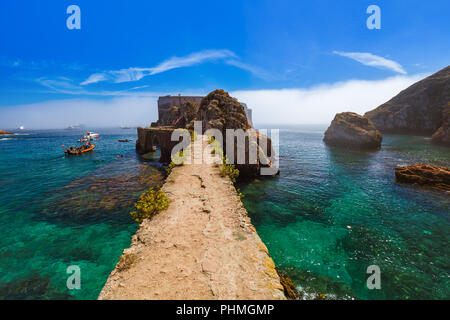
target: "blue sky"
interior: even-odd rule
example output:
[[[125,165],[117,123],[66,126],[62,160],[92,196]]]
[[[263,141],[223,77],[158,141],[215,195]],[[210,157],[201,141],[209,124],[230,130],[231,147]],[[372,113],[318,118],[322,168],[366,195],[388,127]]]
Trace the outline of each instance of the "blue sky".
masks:
[[[423,1],[411,0],[365,1],[161,1],[88,1],[84,0],[34,1],[15,0],[0,2],[0,116],[0,127],[12,127],[18,124],[14,115],[27,118],[27,125],[38,127],[40,119],[33,119],[33,113],[25,114],[26,110],[47,110],[73,108],[78,104],[100,109],[98,118],[112,105],[127,104],[130,122],[134,123],[143,116],[154,117],[155,97],[161,94],[204,94],[216,88],[224,88],[249,103],[256,111],[264,101],[266,107],[260,107],[259,120],[264,123],[274,118],[270,113],[271,103],[275,109],[278,101],[293,92],[298,93],[294,100],[285,101],[286,116],[293,107],[298,115],[298,122],[327,122],[334,109],[312,116],[308,107],[302,108],[302,101],[296,100],[314,93],[324,95],[343,87],[352,92],[351,84],[365,84],[364,91],[380,90],[379,99],[365,100],[359,97],[349,107],[361,112],[376,105],[418,79],[441,69],[449,64],[450,40],[450,2],[446,0]],[[69,30],[66,26],[66,9],[73,3],[81,8],[81,30]],[[366,27],[367,7],[376,3],[381,9],[381,30],[370,30]],[[290,122],[294,120],[278,117],[277,122]],[[257,97],[265,95],[262,103]],[[123,111],[120,118],[128,116]],[[58,126],[56,119],[51,125]],[[148,104],[149,114],[144,110]],[[61,121],[62,127],[68,121]]]

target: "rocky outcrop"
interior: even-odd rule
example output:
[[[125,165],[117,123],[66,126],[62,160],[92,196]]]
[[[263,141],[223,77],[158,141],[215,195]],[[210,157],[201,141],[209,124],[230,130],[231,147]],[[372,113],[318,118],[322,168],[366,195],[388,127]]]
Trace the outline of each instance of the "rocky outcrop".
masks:
[[[443,121],[441,127],[433,134],[432,139],[433,142],[444,145],[450,147],[450,102],[449,102],[444,110],[443,115]]]
[[[231,97],[228,93],[221,89],[217,89],[206,96],[202,101],[198,112],[197,119],[202,122],[203,131],[213,128],[217,129],[223,132],[227,129],[241,129],[246,130],[250,128],[244,107],[235,99]]]
[[[450,100],[450,65],[442,70],[414,84],[400,93],[389,101],[383,104],[377,108],[365,114],[366,117],[370,119],[381,132],[396,133],[408,133],[430,135],[434,133],[442,124],[442,118],[443,110]]]
[[[371,121],[365,117],[351,112],[338,113],[325,133],[324,140],[328,145],[355,149],[376,149],[380,148],[382,140],[382,136]]]
[[[1,130],[0,131],[0,135],[13,135],[13,133]]]
[[[264,135],[253,129],[245,130],[245,135],[242,143],[236,135],[234,138],[233,153],[235,166],[239,171],[240,178],[254,178],[261,175],[273,176],[280,173],[279,169],[273,163],[276,155],[273,149],[271,139]],[[240,161],[239,158],[238,153],[241,148],[245,157],[244,161]],[[250,155],[254,153],[256,156],[256,161],[250,161]],[[226,148],[226,143],[224,143],[226,152],[228,157],[228,152]]]
[[[430,187],[446,191],[450,191],[450,168],[431,166],[432,165],[416,164],[418,165],[407,166],[395,168],[395,175],[398,182],[413,184]]]
[[[234,140],[234,157],[233,162],[240,173],[240,178],[252,178],[261,175],[278,175],[279,169],[275,167],[274,162],[275,153],[272,147],[271,139],[255,130],[251,126],[248,120],[245,108],[239,101],[233,98],[224,90],[218,89],[207,95],[202,101],[198,112],[197,119],[202,122],[202,128],[203,132],[209,129],[216,129],[220,131],[224,139],[222,148],[227,153],[227,143],[226,139],[227,133],[227,129],[242,130],[245,135],[243,144],[235,135]],[[245,161],[239,161],[238,157],[239,149],[245,154]],[[256,152],[256,162],[250,159],[250,152]]]
[[[189,130],[193,130],[194,128],[194,121],[196,120],[199,108],[200,108],[200,104],[196,102],[192,102],[188,101],[188,102],[183,103],[180,114],[178,118],[175,123],[175,127],[178,128],[185,128]]]
[[[171,120],[167,121],[170,117],[167,115],[171,112],[170,110],[175,106],[178,110],[182,109],[184,104],[187,102],[194,102],[199,104],[203,98],[202,96],[183,96],[179,95],[175,96],[169,96],[163,96],[159,97],[158,102],[158,125],[163,126],[169,126],[173,125],[173,121],[175,118]]]
[[[162,118],[159,119],[157,123],[154,124],[157,126],[172,126],[176,128],[184,128],[193,129],[195,120],[200,106],[200,104],[196,102],[192,101],[186,101],[182,102],[181,106],[173,106],[167,110],[161,113]]]

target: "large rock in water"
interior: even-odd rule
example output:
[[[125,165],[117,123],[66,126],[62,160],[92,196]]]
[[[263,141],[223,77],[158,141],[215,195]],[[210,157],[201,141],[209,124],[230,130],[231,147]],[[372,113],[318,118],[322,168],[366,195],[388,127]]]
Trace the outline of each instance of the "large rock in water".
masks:
[[[450,102],[449,102],[443,113],[443,122],[441,127],[433,134],[432,139],[433,142],[445,145],[449,147],[450,147]]]
[[[371,121],[365,117],[351,112],[344,112],[336,115],[330,126],[325,133],[323,141],[329,145],[347,148],[358,149],[376,149],[380,148],[382,140],[382,136]]]
[[[439,167],[428,165],[418,164],[416,165],[395,168],[395,173],[397,181],[400,182],[420,185],[422,186],[426,186],[446,191],[450,191],[450,168]]]
[[[13,135],[13,133],[1,130],[0,131],[0,135]]]
[[[442,70],[414,84],[400,93],[389,101],[375,109],[366,113],[365,116],[370,119],[381,132],[396,133],[408,133],[430,135],[434,133],[442,124],[442,120],[443,110],[450,100],[450,65]]]

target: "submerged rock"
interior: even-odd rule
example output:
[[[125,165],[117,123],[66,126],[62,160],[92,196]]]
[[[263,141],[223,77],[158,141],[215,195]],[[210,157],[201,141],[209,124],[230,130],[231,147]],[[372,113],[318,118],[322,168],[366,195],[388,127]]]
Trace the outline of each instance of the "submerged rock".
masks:
[[[414,84],[401,92],[395,97],[373,110],[366,113],[365,116],[370,119],[381,132],[400,133],[409,133],[431,135],[442,125],[442,114],[445,107],[450,100],[450,65],[442,70]]]
[[[376,149],[380,148],[382,140],[382,136],[371,121],[365,117],[351,112],[344,112],[336,115],[330,126],[325,133],[323,141],[329,145],[348,148],[365,149]]]
[[[293,282],[285,272],[281,271],[277,268],[276,269],[278,274],[280,278],[280,282],[284,289],[284,293],[287,298],[291,300],[299,300],[302,296],[303,295],[299,295],[299,293]]]
[[[352,287],[344,282],[327,275],[323,275],[300,269],[293,266],[280,266],[276,267],[281,279],[281,275],[288,275],[296,289],[297,295],[297,300],[348,300],[356,297],[356,293],[353,291]]]
[[[443,121],[441,127],[433,134],[432,139],[433,142],[441,144],[450,147],[450,102],[449,102],[443,113]]]
[[[446,191],[450,191],[450,170],[449,168],[420,164],[416,164],[416,165],[400,167],[395,168],[395,173],[397,181],[400,182],[420,185],[422,186],[426,186]]]

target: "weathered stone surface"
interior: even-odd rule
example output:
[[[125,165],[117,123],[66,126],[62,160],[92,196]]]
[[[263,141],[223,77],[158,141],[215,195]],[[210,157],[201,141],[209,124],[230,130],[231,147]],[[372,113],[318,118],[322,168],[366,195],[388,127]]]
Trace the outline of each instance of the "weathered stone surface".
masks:
[[[188,102],[191,102],[199,104],[203,98],[202,96],[182,96],[180,95],[176,96],[172,96],[168,95],[170,96],[165,96],[159,97],[158,102],[158,125],[163,126],[173,125],[173,118],[171,122],[168,115],[174,106],[181,109],[184,104]]]
[[[13,133],[1,130],[0,131],[0,135],[13,135]]]
[[[218,89],[208,94],[202,101],[197,117],[199,121],[202,121],[202,127],[205,132],[208,129],[214,128],[224,132],[227,129],[241,129],[245,130],[250,128],[244,108],[237,100],[231,97],[228,93],[221,89]]]
[[[330,126],[325,133],[324,142],[333,146],[358,149],[376,149],[381,146],[382,136],[371,121],[365,117],[351,112],[344,112],[336,115]]]
[[[98,299],[154,299],[175,300],[190,299],[198,300],[213,299],[240,299],[244,300],[255,299],[265,300],[274,299],[286,299],[274,263],[252,224],[250,219],[228,176],[221,176],[219,170],[210,160],[196,165],[191,158],[191,164],[174,167],[162,189],[169,199],[169,207],[165,210],[141,223],[137,232],[132,238],[131,247],[123,251],[125,255],[133,254],[135,258],[123,268],[121,262],[113,269]],[[194,144],[200,144],[206,149],[205,155],[211,157],[211,147],[204,136],[198,136]],[[202,205],[211,209],[209,213],[202,212]]]
[[[154,136],[153,131],[147,128],[137,127],[138,138],[136,142],[136,151],[140,154],[144,154],[152,151],[153,150],[154,140]]]
[[[395,172],[396,178],[398,182],[414,184],[430,187],[446,191],[450,191],[450,168],[432,166],[430,165],[419,164],[415,165],[395,168]]]
[[[154,127],[146,128],[138,127],[138,139],[136,142],[136,151],[141,154],[143,154],[154,151],[155,144],[160,148],[161,155],[160,158],[160,162],[165,163],[169,163],[171,160],[171,154],[173,147],[179,143],[179,141],[171,141],[171,137],[173,132],[176,128],[166,127]]]
[[[441,127],[433,134],[432,139],[433,142],[441,144],[450,147],[450,102],[449,102],[443,113],[443,121]]]
[[[218,89],[207,95],[201,102],[197,117],[198,120],[202,121],[202,127],[203,131],[210,129],[216,129],[220,131],[224,139],[223,144],[224,151],[228,154],[226,141],[227,129],[240,130],[245,134],[244,143],[240,142],[235,136],[234,140],[234,157],[233,162],[240,173],[240,178],[252,178],[262,174],[265,175],[275,175],[280,172],[273,164],[272,160],[275,154],[272,148],[271,139],[255,130],[251,128],[247,116],[244,106],[237,100],[233,98],[224,90]],[[245,157],[245,161],[238,161],[238,149],[242,150]],[[252,149],[256,156],[256,161],[251,161],[249,154]],[[262,171],[263,167],[267,170]]]
[[[199,108],[200,108],[200,103],[188,101],[184,103],[183,104],[180,110],[180,114],[178,118],[175,123],[175,127],[178,128],[185,128],[191,130],[195,129],[194,128],[194,121],[196,120]]]
[[[400,93],[389,101],[383,104],[377,108],[365,114],[366,117],[370,119],[381,132],[398,133],[409,133],[431,135],[442,125],[442,118],[443,110],[450,100],[450,65],[442,70],[414,84]]]

